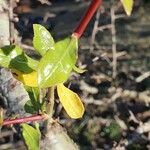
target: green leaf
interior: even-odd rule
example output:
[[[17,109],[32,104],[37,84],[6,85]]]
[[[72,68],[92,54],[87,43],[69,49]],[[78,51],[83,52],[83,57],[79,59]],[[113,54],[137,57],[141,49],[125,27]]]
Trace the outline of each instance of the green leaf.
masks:
[[[132,0],[121,0],[121,2],[125,10],[127,15],[130,16],[133,8],[133,4],[135,2]]]
[[[41,125],[37,122],[34,122],[34,125],[36,129],[40,136],[41,138],[40,126]]]
[[[26,144],[29,150],[39,150],[39,146],[40,136],[37,130],[31,126],[27,124],[23,124],[21,125],[23,130],[22,129],[22,134]]]
[[[32,113],[30,114],[38,113],[39,113],[39,112],[41,109],[42,105],[39,100],[39,97],[40,93],[39,88],[34,87],[30,87],[26,88],[26,89],[29,95],[30,99],[29,102],[28,100],[24,107],[27,113]]]
[[[9,45],[11,46],[6,46],[1,48],[0,51],[0,64],[2,67],[9,68],[10,62],[11,60],[18,56],[22,54],[22,49],[20,49],[20,47],[13,45]]]
[[[28,66],[34,70],[36,71],[38,67],[39,61],[36,60],[31,58],[25,54],[23,55],[26,57]]]
[[[31,58],[24,53],[20,47],[13,45],[9,45],[11,46],[6,46],[1,48],[0,51],[0,65],[3,67],[7,68],[11,68],[21,71],[25,73],[29,73],[36,69],[37,69],[38,61],[35,60]]]
[[[33,114],[37,113],[37,112],[34,107],[31,101],[32,100],[28,100],[24,106],[25,111],[28,113]]]
[[[73,70],[76,71],[78,73],[82,74],[83,73],[87,71],[87,70],[79,68],[75,66],[74,65]]]
[[[31,68],[31,66],[34,67],[32,65],[32,63],[35,63],[35,67],[37,63],[38,65],[37,61],[32,59],[32,62],[30,57],[30,62],[27,56],[26,58],[26,56],[23,52],[22,54],[17,56],[13,59],[10,61],[10,63],[9,67],[20,71],[24,73],[31,73],[33,70],[33,68]],[[38,68],[34,68],[35,69],[36,69]]]
[[[77,46],[78,48],[77,42],[77,38],[73,37],[72,38],[68,38],[58,42],[55,45],[55,50],[48,50],[41,60],[40,59],[38,70],[38,83],[41,88],[44,88],[49,87],[55,85],[59,83],[64,83],[68,78],[72,70],[75,65],[77,57]]]
[[[46,53],[47,50],[52,49],[52,48],[54,45],[54,41],[49,31],[44,27],[38,24],[34,24],[33,26],[34,34],[33,43],[34,47],[38,53],[39,52],[42,56]]]
[[[27,89],[30,99],[35,100],[33,101],[38,101],[39,99],[40,92],[39,88],[33,87],[28,87],[28,89]]]

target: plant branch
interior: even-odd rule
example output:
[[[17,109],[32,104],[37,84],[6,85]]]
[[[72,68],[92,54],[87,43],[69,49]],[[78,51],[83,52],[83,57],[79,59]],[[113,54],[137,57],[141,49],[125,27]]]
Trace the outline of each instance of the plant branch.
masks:
[[[43,115],[36,115],[22,118],[18,118],[14,119],[6,120],[3,121],[2,126],[10,125],[15,124],[19,124],[27,122],[33,122],[43,120],[48,118],[49,117],[45,114]]]
[[[97,31],[98,28],[100,15],[100,11],[98,10],[96,15],[96,19],[94,25],[91,38],[91,42],[90,51],[93,51],[94,47],[94,45],[93,47],[95,39],[98,29]]]
[[[52,118],[53,113],[54,101],[54,88],[55,90],[54,86],[49,88],[48,89],[48,101],[47,102],[46,111],[49,116],[49,118]]]
[[[75,30],[74,29],[73,35],[74,35],[78,38],[80,38],[81,37],[89,22],[93,16],[95,12],[98,8],[99,6],[102,2],[102,0],[93,0],[90,5],[84,16],[81,20],[79,24]]]
[[[115,19],[115,8],[113,5],[111,8],[111,27],[112,41],[112,46],[113,60],[112,64],[113,70],[113,78],[115,78],[117,73],[117,57],[116,42],[116,34],[115,21],[116,17]]]
[[[53,113],[54,101],[54,93],[55,87],[53,86],[49,88],[48,89],[48,95],[47,100],[48,98],[46,106],[46,112],[48,116],[48,119],[44,122],[45,134],[48,132],[48,125],[50,121],[52,118]]]

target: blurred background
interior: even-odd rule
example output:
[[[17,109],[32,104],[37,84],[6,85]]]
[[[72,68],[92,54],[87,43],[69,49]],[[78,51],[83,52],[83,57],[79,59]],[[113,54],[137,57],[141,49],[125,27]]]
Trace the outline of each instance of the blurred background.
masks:
[[[88,26],[84,34],[79,41],[79,51],[78,66],[87,69],[87,71],[81,75],[73,73],[66,85],[71,89],[80,95],[84,103],[86,111],[83,118],[79,120],[73,120],[69,118],[57,100],[54,117],[59,119],[61,123],[66,129],[71,138],[79,145],[81,150],[111,150],[109,149],[118,150],[150,150],[150,0],[135,0],[133,11],[131,16],[127,17],[120,2],[116,0],[113,1],[105,0]],[[21,46],[30,53],[33,49],[32,45],[33,31],[32,27],[35,22],[43,25],[49,30],[56,41],[64,38],[72,34],[73,31],[78,24],[81,18],[91,2],[90,0],[19,0],[13,11],[16,16],[15,28],[18,30],[18,38]],[[26,149],[20,142],[20,135],[14,134],[12,136],[12,132],[5,131],[5,135],[1,134],[0,141],[0,150],[9,149]],[[18,147],[12,146],[18,143]]]

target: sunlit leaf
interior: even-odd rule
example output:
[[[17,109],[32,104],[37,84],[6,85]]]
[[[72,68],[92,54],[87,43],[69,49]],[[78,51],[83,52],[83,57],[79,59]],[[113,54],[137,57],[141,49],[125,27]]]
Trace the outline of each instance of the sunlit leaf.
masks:
[[[70,117],[75,119],[80,118],[83,116],[84,112],[84,108],[83,104],[80,99],[78,95],[69,89],[67,88],[62,84],[58,84],[57,87],[58,96],[59,96],[61,104],[62,104],[67,113]]]
[[[22,54],[22,48],[21,50],[18,46],[12,45],[10,46],[6,46],[1,48],[0,51],[0,64],[2,67],[9,68],[10,62],[11,60],[18,56]]]
[[[10,68],[16,69],[20,71],[25,73],[29,73],[33,71],[33,68],[31,67],[34,67],[34,69],[37,69],[37,66],[38,62],[37,61],[30,58],[30,61],[28,58],[30,57],[28,57],[23,53],[20,55],[19,55],[10,61]]]
[[[9,45],[11,46],[6,46],[1,48],[0,51],[0,64],[2,67],[9,68],[17,69],[17,70],[27,73],[32,72],[32,71],[37,69],[38,61],[35,60],[31,58],[24,53],[20,47],[13,45]]]
[[[22,134],[26,144],[29,150],[39,150],[39,145],[40,137],[39,133],[36,129],[31,126],[27,124],[23,124],[21,125],[22,127]]]
[[[74,37],[70,38],[68,38],[64,40],[60,41],[55,44],[55,50],[48,50],[44,56],[42,58],[39,63],[38,72],[38,82],[40,87],[43,88],[48,87],[61,83],[65,82],[68,78],[76,62],[77,56],[77,39]]]
[[[37,73],[38,72],[34,71],[30,73],[24,73],[14,69],[12,71],[13,75],[16,79],[20,81],[25,85],[33,87],[38,87],[37,77]]]
[[[134,0],[121,0],[121,2],[125,10],[127,15],[130,16],[132,11]]]
[[[38,52],[43,56],[46,52],[47,50],[52,49],[52,48],[54,45],[54,41],[50,33],[46,28],[41,25],[37,24],[34,24],[33,26],[34,34],[33,43],[34,47],[37,51]]]

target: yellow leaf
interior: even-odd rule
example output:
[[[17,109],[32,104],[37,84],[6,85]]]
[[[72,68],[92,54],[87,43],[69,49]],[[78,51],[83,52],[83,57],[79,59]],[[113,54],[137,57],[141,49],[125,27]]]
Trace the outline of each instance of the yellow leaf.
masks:
[[[80,118],[83,116],[85,108],[84,110],[84,108],[83,104],[80,99],[78,95],[69,89],[67,88],[62,84],[58,84],[57,87],[58,97],[59,95],[60,101],[62,104],[67,113],[70,117],[75,119]]]
[[[128,16],[130,16],[132,11],[133,5],[134,0],[121,0],[121,2]]]
[[[14,70],[13,68],[12,72],[13,76],[18,80],[20,81],[25,85],[32,87],[37,87],[38,86],[37,77],[37,73],[38,72],[34,71],[30,73],[26,74],[17,70]]]

